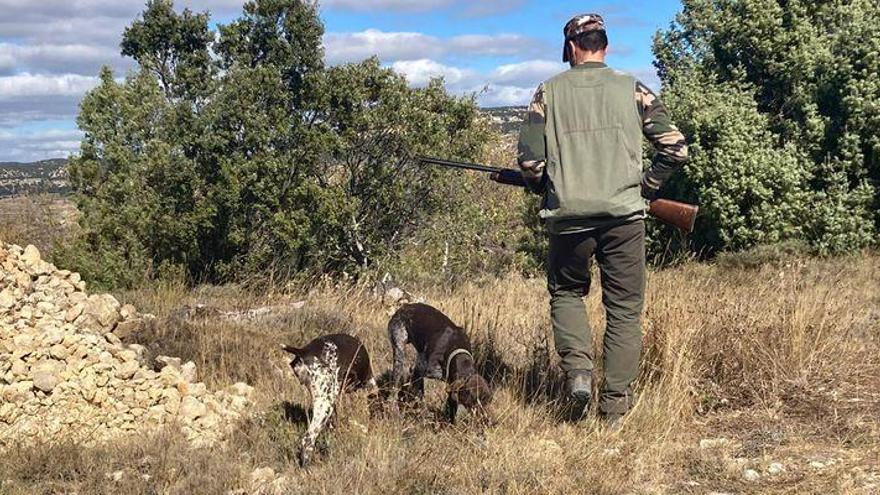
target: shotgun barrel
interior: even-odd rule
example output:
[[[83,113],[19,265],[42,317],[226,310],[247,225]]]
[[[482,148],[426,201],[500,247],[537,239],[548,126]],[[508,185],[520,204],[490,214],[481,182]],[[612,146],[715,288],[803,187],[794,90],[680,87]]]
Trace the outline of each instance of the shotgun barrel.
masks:
[[[675,227],[686,233],[692,232],[699,210],[698,206],[667,199],[657,199],[649,202],[647,213],[659,220]],[[525,188],[526,184],[519,171],[512,169],[488,166],[480,164],[447,160],[431,157],[418,157],[420,162],[444,167],[478,171],[490,174],[490,178],[499,183]]]

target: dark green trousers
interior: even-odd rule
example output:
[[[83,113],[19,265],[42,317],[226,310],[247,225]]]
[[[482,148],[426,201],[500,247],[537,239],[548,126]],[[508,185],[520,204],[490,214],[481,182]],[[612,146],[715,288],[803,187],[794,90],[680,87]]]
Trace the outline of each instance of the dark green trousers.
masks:
[[[606,314],[606,327],[604,337],[604,361],[605,381],[600,394],[599,408],[602,413],[621,414],[627,412],[633,403],[631,384],[637,378],[641,348],[641,317],[644,301],[646,271],[645,262],[645,233],[644,220],[638,220],[583,233],[550,235],[548,269],[548,287],[551,298],[551,315],[555,344],[564,372],[593,369],[594,357],[591,331],[583,298],[588,294],[591,283],[591,259],[595,256],[601,274],[602,299]]]

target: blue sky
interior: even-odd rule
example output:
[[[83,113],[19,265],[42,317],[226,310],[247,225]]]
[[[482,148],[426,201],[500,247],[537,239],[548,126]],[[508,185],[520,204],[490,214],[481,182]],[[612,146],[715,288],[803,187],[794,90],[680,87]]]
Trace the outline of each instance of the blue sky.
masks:
[[[333,64],[352,62],[377,54],[384,64],[406,75],[412,85],[418,86],[435,76],[444,76],[449,90],[459,94],[476,93],[482,106],[524,105],[537,83],[566,68],[561,62],[561,28],[571,16],[595,11],[605,16],[611,42],[610,65],[636,75],[652,86],[658,86],[652,65],[651,40],[656,31],[667,26],[681,6],[678,0],[586,2],[539,0],[323,0],[320,7],[326,30],[325,47],[327,62]],[[81,134],[75,127],[78,100],[95,84],[99,67],[110,64],[120,77],[133,68],[131,61],[120,58],[117,47],[123,28],[143,9],[143,0],[0,0],[0,117],[0,161],[28,161],[66,156],[77,150]],[[176,0],[176,5],[211,11],[215,22],[228,22],[240,12],[241,0]]]

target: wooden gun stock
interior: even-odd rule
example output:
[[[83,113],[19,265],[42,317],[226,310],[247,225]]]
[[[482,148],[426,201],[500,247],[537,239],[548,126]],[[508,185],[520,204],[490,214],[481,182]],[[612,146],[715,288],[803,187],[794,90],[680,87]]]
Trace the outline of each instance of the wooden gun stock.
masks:
[[[649,203],[648,213],[663,222],[678,228],[684,232],[689,233],[693,232],[695,221],[699,210],[698,206],[665,199],[657,199]]]

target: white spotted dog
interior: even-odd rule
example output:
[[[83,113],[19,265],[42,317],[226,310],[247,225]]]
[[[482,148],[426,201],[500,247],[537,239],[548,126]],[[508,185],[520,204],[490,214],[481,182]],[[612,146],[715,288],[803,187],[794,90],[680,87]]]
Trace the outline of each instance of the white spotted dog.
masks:
[[[345,334],[333,334],[316,338],[301,348],[283,345],[283,350],[295,356],[289,364],[299,381],[309,389],[313,405],[312,415],[306,432],[302,439],[299,457],[300,465],[304,467],[309,464],[318,438],[331,421],[335,411],[336,402],[341,392],[367,388],[374,392],[378,389],[373,375],[369,355],[362,342],[356,338]]]
[[[486,409],[492,398],[492,391],[485,379],[477,372],[469,340],[463,328],[456,325],[440,311],[426,304],[405,304],[393,315],[388,325],[388,329],[393,351],[393,366],[391,380],[391,393],[392,407],[396,409],[400,388],[404,385],[405,345],[410,342],[417,350],[417,358],[411,374],[410,386],[420,400],[424,395],[424,379],[429,378],[447,381],[446,419],[453,424],[460,404],[477,415],[488,418]]]

